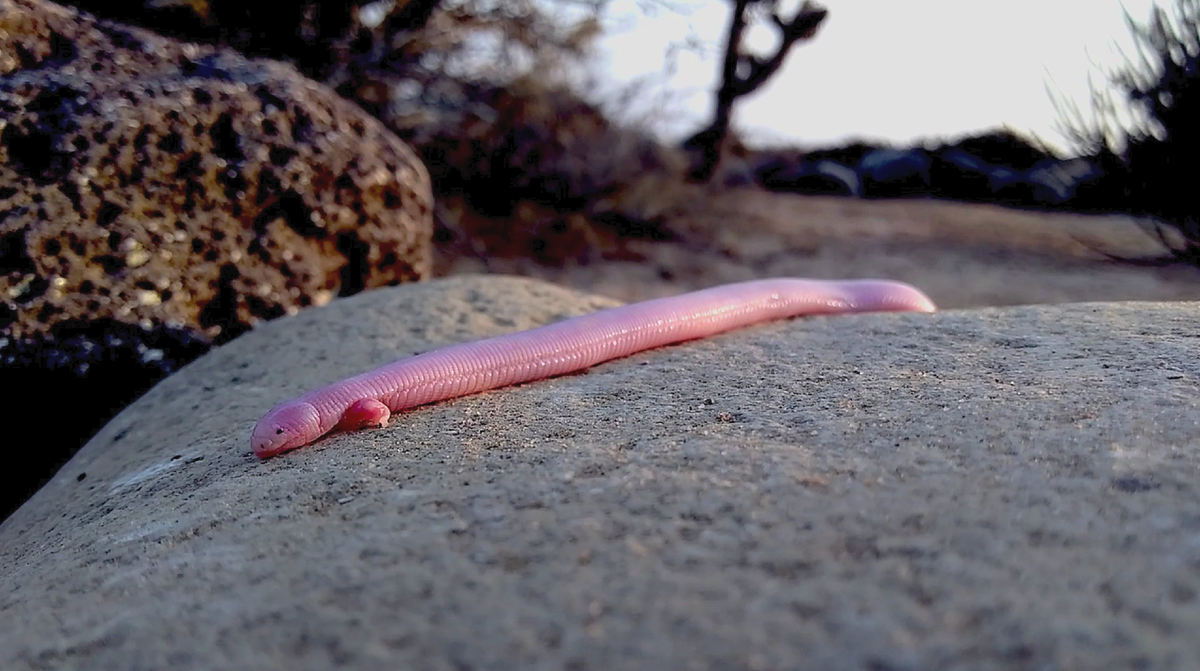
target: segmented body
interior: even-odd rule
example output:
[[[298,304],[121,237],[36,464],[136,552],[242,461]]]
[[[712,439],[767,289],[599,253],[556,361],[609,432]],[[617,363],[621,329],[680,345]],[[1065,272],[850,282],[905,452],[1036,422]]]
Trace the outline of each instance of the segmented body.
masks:
[[[310,443],[333,430],[385,425],[392,412],[469,394],[576,371],[652,348],[711,335],[759,323],[805,315],[884,311],[935,311],[935,306],[927,296],[907,284],[876,280],[833,281],[781,278],[738,283],[608,309],[521,332],[450,346],[413,356],[320,388],[276,406],[261,419],[252,433],[252,449],[264,458]]]

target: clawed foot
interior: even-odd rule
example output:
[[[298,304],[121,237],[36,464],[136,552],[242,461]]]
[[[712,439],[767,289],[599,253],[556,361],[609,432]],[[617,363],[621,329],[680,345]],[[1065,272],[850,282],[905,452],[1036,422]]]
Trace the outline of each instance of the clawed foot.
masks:
[[[350,406],[344,413],[337,426],[340,430],[351,431],[366,428],[377,428],[386,426],[391,413],[386,405],[375,399],[360,399]]]

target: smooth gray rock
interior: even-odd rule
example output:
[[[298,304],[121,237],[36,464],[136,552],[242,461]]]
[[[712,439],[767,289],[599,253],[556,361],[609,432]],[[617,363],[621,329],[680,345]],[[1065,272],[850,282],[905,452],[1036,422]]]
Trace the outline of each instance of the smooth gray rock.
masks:
[[[530,280],[475,276],[374,291],[270,323],[189,365],[121,413],[38,494],[0,527],[0,669],[245,669],[1180,669],[1200,666],[1200,398],[1200,315],[1195,304],[1099,304],[792,320],[649,352],[579,373],[404,412],[388,429],[344,434],[261,464],[248,449],[250,427],[271,404],[304,390],[418,350],[540,324],[612,303]],[[10,436],[9,450],[37,449],[36,439]]]

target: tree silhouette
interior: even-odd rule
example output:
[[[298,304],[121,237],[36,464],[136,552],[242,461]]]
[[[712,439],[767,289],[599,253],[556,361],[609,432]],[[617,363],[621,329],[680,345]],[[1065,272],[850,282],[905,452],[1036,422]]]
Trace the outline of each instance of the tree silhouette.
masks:
[[[763,86],[780,68],[791,48],[799,41],[811,39],[828,14],[827,10],[810,0],[805,1],[794,17],[786,20],[781,12],[779,0],[731,0],[733,9],[725,47],[720,85],[715,93],[715,109],[712,123],[683,142],[683,148],[693,154],[694,160],[691,177],[698,181],[706,181],[713,176],[729,133],[733,107],[737,100]],[[753,8],[765,10],[771,24],[782,37],[777,51],[766,57],[760,57],[744,51],[743,38],[750,21],[750,15]]]
[[[1081,155],[1090,157],[1106,170],[1110,209],[1151,218],[1150,228],[1167,250],[1163,256],[1139,260],[1148,263],[1185,262],[1200,266],[1200,219],[1194,193],[1198,181],[1194,158],[1200,150],[1200,125],[1194,123],[1200,113],[1200,0],[1177,0],[1171,11],[1155,5],[1148,23],[1138,23],[1126,11],[1125,19],[1135,43],[1136,54],[1119,69],[1107,74],[1108,90],[1092,89],[1092,118],[1087,120],[1075,105],[1059,100],[1054,101],[1060,115],[1060,129]],[[1122,114],[1121,98],[1127,106],[1129,114]]]

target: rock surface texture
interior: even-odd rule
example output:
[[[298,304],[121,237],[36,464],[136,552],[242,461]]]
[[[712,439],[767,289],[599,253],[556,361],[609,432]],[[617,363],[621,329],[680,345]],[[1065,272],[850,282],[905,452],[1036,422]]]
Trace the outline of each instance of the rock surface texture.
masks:
[[[209,329],[239,328],[344,294],[421,277],[429,271],[431,198],[426,170],[412,151],[374,119],[286,65],[245,59],[231,52],[175,42],[138,29],[111,24],[39,0],[0,0],[0,237],[3,241],[1,284],[5,325],[16,337],[45,332],[61,321],[111,317],[134,323],[173,323]]]
[[[270,405],[315,386],[436,345],[521,329],[606,306],[609,302],[531,281],[490,277],[453,279],[372,292],[269,324],[209,354],[156,387],[113,420],[41,491],[0,527],[0,668],[44,668],[801,669],[1174,669],[1200,666],[1200,406],[1200,314],[1189,304],[1097,304],[805,319],[767,325],[645,353],[571,375],[403,412],[387,429],[337,435],[279,458],[259,463],[248,449],[249,430]]]
[[[216,342],[228,340],[259,322],[367,288],[422,278],[430,269],[432,199],[428,175],[414,153],[373,118],[284,64],[248,60],[232,52],[176,42],[139,29],[112,24],[41,0],[0,0],[0,386],[9,389],[56,389],[56,404],[37,394],[21,394],[5,410],[38,426],[54,426],[33,460],[0,474],[0,519],[127,402]],[[72,423],[60,422],[62,407],[72,408]]]

